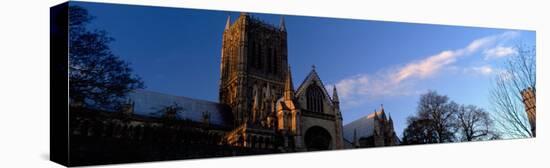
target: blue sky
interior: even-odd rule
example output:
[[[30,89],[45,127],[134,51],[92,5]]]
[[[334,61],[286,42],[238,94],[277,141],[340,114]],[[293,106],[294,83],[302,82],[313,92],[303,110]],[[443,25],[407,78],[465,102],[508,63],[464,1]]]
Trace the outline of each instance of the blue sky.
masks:
[[[399,136],[406,125],[406,118],[416,112],[416,104],[420,95],[430,89],[448,96],[459,104],[473,104],[490,111],[489,94],[492,79],[501,71],[503,61],[508,57],[514,56],[516,44],[535,45],[535,32],[531,31],[403,23],[292,16],[284,16],[288,35],[288,58],[291,65],[295,88],[299,86],[314,64],[319,75],[329,90],[335,85],[339,91],[345,124],[371,113],[383,103],[386,112],[390,113],[395,123],[395,129]],[[214,11],[136,6],[114,5],[92,3],[72,2],[88,9],[91,15],[96,16],[89,27],[106,30],[115,40],[111,45],[114,53],[130,63],[136,74],[142,77],[148,90],[213,101],[217,101],[221,44],[221,39],[227,16],[238,17],[239,12]],[[279,25],[281,15],[251,14],[269,23]]]

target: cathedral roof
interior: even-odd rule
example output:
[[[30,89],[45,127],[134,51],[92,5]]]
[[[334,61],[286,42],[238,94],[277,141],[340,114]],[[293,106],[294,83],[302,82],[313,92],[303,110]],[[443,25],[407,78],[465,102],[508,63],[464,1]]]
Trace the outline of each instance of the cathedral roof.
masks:
[[[135,103],[134,108],[134,114],[143,116],[154,117],[160,117],[159,111],[166,107],[174,104],[174,103],[183,108],[182,112],[178,113],[178,119],[189,120],[197,122],[202,122],[204,112],[209,112],[209,120],[210,124],[225,126],[232,126],[233,122],[231,110],[227,106],[214,102],[204,100],[200,100],[181,96],[177,96],[144,90],[135,90],[128,95],[128,98]]]

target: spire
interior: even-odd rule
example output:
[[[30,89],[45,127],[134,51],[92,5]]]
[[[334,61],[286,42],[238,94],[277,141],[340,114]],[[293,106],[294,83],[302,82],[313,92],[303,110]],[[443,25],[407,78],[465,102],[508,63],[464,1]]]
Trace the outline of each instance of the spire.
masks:
[[[284,99],[288,100],[292,100],[294,97],[294,90],[292,78],[291,73],[291,69],[289,64],[285,79],[284,92]]]
[[[231,24],[230,17],[229,15],[227,18],[225,29],[226,30],[228,30]]]
[[[285,23],[284,16],[281,16],[280,26],[280,30],[282,31],[286,31],[286,27]]]
[[[333,97],[333,102],[335,102],[339,103],[339,98],[337,92],[336,85],[334,85],[333,90],[332,99]]]
[[[387,119],[385,113],[384,108],[382,103],[380,106],[381,109],[380,110],[382,119],[385,120]]]

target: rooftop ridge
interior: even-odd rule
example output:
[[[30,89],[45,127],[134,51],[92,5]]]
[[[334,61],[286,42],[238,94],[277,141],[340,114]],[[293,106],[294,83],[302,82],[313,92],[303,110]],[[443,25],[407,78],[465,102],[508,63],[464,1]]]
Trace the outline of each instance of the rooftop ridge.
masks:
[[[149,93],[161,95],[174,97],[187,99],[195,101],[198,101],[207,103],[216,104],[220,104],[219,102],[207,100],[194,98],[183,96],[175,95],[158,91],[150,90],[141,89],[137,89],[130,92],[137,93],[139,92],[144,93]]]

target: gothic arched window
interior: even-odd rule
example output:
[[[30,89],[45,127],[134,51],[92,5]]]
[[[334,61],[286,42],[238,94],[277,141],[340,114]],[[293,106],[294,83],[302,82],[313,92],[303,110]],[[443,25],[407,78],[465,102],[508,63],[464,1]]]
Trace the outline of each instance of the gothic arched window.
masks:
[[[309,86],[306,93],[307,101],[307,108],[309,111],[318,112],[322,112],[323,110],[323,105],[324,95],[320,87],[314,84],[313,84]]]

